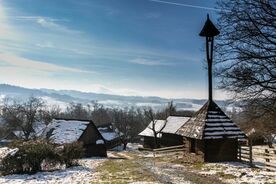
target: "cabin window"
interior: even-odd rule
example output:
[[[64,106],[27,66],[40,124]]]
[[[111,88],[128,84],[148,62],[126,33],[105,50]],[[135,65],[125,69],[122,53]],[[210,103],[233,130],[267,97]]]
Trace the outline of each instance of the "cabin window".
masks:
[[[196,141],[195,143],[196,140],[195,139],[191,139],[190,152],[195,153],[195,149]]]

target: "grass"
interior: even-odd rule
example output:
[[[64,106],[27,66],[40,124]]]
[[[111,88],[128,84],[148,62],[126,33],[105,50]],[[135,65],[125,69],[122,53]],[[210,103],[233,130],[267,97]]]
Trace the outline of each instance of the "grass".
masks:
[[[227,174],[223,172],[218,172],[215,174],[221,178],[226,179],[233,179],[238,178],[236,176],[231,174]]]
[[[200,184],[224,184],[223,182],[216,177],[214,176],[205,176],[201,175],[191,172],[185,172],[185,178],[193,183]]]
[[[153,176],[142,168],[141,165],[134,160],[122,159],[117,160],[113,159],[115,160],[109,160],[105,162],[100,166],[99,166],[96,171],[100,173],[99,178],[101,180],[94,183],[109,183],[120,184],[124,184],[137,181],[144,181],[151,182],[156,181],[155,177]]]
[[[204,166],[204,163],[199,162],[194,164],[193,164],[192,168],[193,166],[193,169],[199,170],[202,170]]]

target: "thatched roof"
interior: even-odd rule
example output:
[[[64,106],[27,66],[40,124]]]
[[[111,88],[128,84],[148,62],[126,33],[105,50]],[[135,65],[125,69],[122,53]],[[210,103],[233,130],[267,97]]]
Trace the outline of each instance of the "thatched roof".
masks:
[[[198,139],[214,139],[231,138],[235,138],[242,139],[246,138],[245,134],[241,131],[239,127],[222,111],[214,101],[213,101],[208,100],[203,106],[196,114],[192,117],[181,127],[179,129],[176,133],[182,136]]]

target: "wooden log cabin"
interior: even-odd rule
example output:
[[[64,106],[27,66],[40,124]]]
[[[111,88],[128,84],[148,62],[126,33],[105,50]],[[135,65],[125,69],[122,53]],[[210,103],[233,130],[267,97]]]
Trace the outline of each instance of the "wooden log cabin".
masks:
[[[88,157],[95,156],[106,157],[107,155],[105,141],[103,137],[95,125],[91,120],[68,119],[54,119],[52,122],[47,125],[42,134],[42,138],[48,139],[49,140],[56,144],[60,145],[68,143],[77,142],[75,141],[82,142],[83,146],[85,150],[85,156]]]
[[[181,127],[179,129],[176,134],[183,136],[183,141],[187,151],[191,153],[195,153],[202,156],[203,160],[207,162],[232,161],[237,161],[238,145],[238,141],[246,138],[245,134],[241,131],[239,127],[224,113],[214,101],[209,100],[204,104],[202,108]]]
[[[165,147],[181,145],[183,144],[183,140],[182,136],[176,134],[176,131],[184,124],[185,124],[190,117],[170,116],[165,120],[156,120],[155,124],[155,128],[157,132],[165,125],[164,129],[158,134],[158,143],[159,143],[161,147]],[[154,148],[155,144],[154,143],[154,137],[152,128],[153,126],[151,121],[148,126],[140,133],[139,134],[143,139],[143,147],[146,148]]]
[[[101,134],[105,141],[106,148],[108,149],[112,149],[117,147],[121,145],[122,145],[122,138],[123,133],[118,130],[114,125],[110,123],[105,123],[107,124],[102,124],[97,126],[97,128]]]

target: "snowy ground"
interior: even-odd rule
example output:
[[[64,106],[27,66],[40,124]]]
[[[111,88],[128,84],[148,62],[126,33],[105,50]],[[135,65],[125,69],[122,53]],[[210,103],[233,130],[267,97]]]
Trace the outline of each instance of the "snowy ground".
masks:
[[[271,171],[265,171],[264,169],[254,168],[249,168],[247,165],[236,162],[222,163],[211,163],[191,164],[183,163],[181,154],[169,155],[162,155],[154,158],[152,153],[148,152],[141,152],[137,149],[141,146],[137,144],[129,144],[127,151],[109,151],[107,159],[92,158],[80,160],[80,166],[70,168],[51,172],[42,172],[31,175],[12,175],[0,177],[0,184],[24,184],[69,183],[93,183],[97,184],[104,183],[123,183],[146,184],[168,183],[183,184],[190,184],[194,183],[205,184],[221,183],[238,184],[254,183],[259,184],[276,184],[276,173]],[[1,154],[1,150],[7,151],[5,147],[4,149],[0,149],[0,156]]]
[[[261,169],[255,168],[251,168],[247,165],[237,162],[230,162],[226,163],[208,163],[203,165],[199,172],[200,174],[209,175],[215,175],[219,177],[224,180],[228,183],[234,184],[241,183],[252,183],[257,184],[272,183],[276,183],[276,172],[270,171],[266,171]]]
[[[84,159],[80,160],[80,162],[81,166],[74,167],[63,170],[61,170],[50,172],[40,172],[33,175],[26,175],[28,174],[20,175],[12,175],[4,176],[0,177],[0,184],[54,184],[82,184],[91,183],[94,179],[95,173],[95,169],[98,165],[106,160],[106,159],[91,158],[89,159]]]

